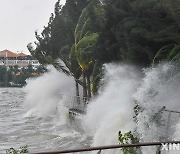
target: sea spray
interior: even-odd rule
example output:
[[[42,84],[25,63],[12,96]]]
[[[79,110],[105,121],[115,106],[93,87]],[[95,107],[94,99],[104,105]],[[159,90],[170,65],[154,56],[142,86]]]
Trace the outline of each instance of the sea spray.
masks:
[[[61,108],[62,106],[65,109],[62,104],[63,100],[62,96],[60,100],[60,95],[58,94],[66,94],[70,95],[70,94],[74,95],[74,91],[72,91],[72,86],[76,85],[75,84],[73,78],[66,75],[57,71],[51,66],[48,67],[49,71],[48,72],[37,78],[32,78],[34,79],[29,80],[27,85],[24,89],[26,93],[25,105],[27,106],[29,110],[25,116],[31,116],[44,117],[53,115],[57,113],[57,109]],[[60,106],[58,103],[60,103],[61,107]]]
[[[134,107],[134,101],[132,97],[135,92],[139,82],[139,75],[138,70],[133,67],[125,65],[116,65],[110,64],[105,66],[105,77],[103,81],[104,82],[104,86],[102,91],[97,98],[93,99],[88,105],[87,114],[84,119],[85,128],[89,135],[93,135],[93,141],[92,146],[100,146],[105,145],[118,144],[118,133],[120,130],[123,134],[135,128],[135,124],[133,119],[134,113],[133,109]],[[104,153],[111,153],[111,154],[120,152],[119,148],[118,150],[106,151],[101,152]]]
[[[139,117],[144,117],[140,115],[144,113],[145,111],[147,115],[150,116],[157,112],[160,108],[164,107],[169,110],[176,110],[180,109],[179,99],[180,97],[179,93],[180,87],[179,82],[180,78],[177,78],[173,80],[172,79],[177,73],[178,72],[174,72],[174,66],[169,64],[165,64],[155,67],[157,68],[152,68],[147,71],[145,71],[145,76],[140,87],[138,88],[136,93],[134,94],[134,98],[141,107],[142,107],[144,112],[140,112]],[[146,139],[149,140],[148,137],[150,137],[146,135]],[[152,139],[152,135],[150,135],[151,140]],[[158,137],[156,133],[156,138]],[[171,83],[170,79],[171,80],[173,81]]]
[[[168,114],[169,114],[166,110],[180,111],[180,80],[180,67],[176,64],[172,64],[166,63],[164,64],[160,64],[155,67],[144,69],[142,72],[144,75],[140,77],[138,74],[142,74],[133,67],[128,66],[124,65],[114,65],[110,64],[105,66],[106,74],[103,80],[105,83],[102,89],[100,94],[89,103],[87,110],[87,114],[84,118],[83,122],[84,122],[86,131],[93,137],[92,146],[104,145],[119,144],[117,139],[119,130],[123,133],[130,131],[135,131],[137,136],[140,140],[140,142],[147,142],[171,140],[176,139],[177,141],[180,137],[179,134],[180,128],[179,119],[179,115],[177,114],[172,115],[168,123]],[[157,147],[145,147],[141,149],[143,154],[149,154],[157,152]],[[119,150],[115,150],[109,151],[104,150],[102,154],[109,153],[113,154],[121,152]],[[138,104],[138,108],[139,107],[137,116],[134,116],[134,109]],[[169,123],[169,126],[166,125]]]
[[[94,98],[90,101],[87,109],[87,113],[83,118],[82,123],[87,135],[93,137],[91,146],[118,144],[118,131],[125,133],[129,131],[135,131],[141,142],[163,141],[166,139],[171,140],[180,138],[179,134],[180,128],[178,114],[171,116],[170,125],[167,131],[168,113],[164,109],[180,111],[180,106],[179,102],[180,98],[180,84],[179,65],[167,64],[161,64],[153,68],[148,68],[141,72],[137,68],[125,65],[117,65],[111,64],[105,65],[105,75],[101,89],[98,96]],[[64,124],[68,115],[68,109],[64,107],[64,103],[69,101],[67,98],[63,97],[59,100],[57,93],[66,93],[73,95],[71,91],[69,91],[74,85],[72,78],[70,78],[52,69],[51,69],[49,73],[45,74],[41,77],[29,82],[25,90],[27,94],[26,100],[26,104],[29,108],[29,112],[25,116],[30,116],[34,115],[40,117],[44,117],[52,115],[59,120],[59,113]],[[142,149],[142,154],[148,154],[155,153],[158,147],[146,147]],[[119,154],[121,150],[117,149],[118,150],[105,150],[100,153],[102,154]],[[139,106],[138,114],[135,119],[134,107],[137,105]],[[72,131],[72,129],[65,127],[65,137],[67,133]],[[75,138],[81,134],[71,133],[70,136]],[[58,124],[55,129],[61,129]],[[83,138],[82,142],[87,142],[84,140]],[[76,143],[72,143],[75,147]]]
[[[24,89],[26,95],[24,103],[26,108],[27,112],[24,117],[30,124],[33,120],[33,126],[34,130],[30,132],[38,134],[34,138],[38,137],[34,140],[37,142],[42,139],[43,144],[38,143],[38,145],[34,145],[28,144],[30,147],[35,146],[40,148],[37,150],[43,149],[40,151],[46,151],[55,150],[60,147],[64,149],[85,146],[90,143],[86,138],[80,131],[75,129],[75,128],[70,121],[69,112],[69,105],[71,105],[74,97],[75,91],[75,83],[73,78],[55,70],[52,66],[48,66],[48,72],[37,78],[32,78],[34,79],[29,80],[27,85]],[[51,139],[46,139],[47,137],[51,137]],[[41,148],[38,146],[43,146]]]
[[[144,71],[145,75],[142,81],[141,85],[137,90],[137,91],[134,95],[134,99],[141,108],[141,113],[140,111],[137,117],[138,120],[137,125],[137,130],[140,135],[141,142],[145,142],[162,141],[173,140],[173,136],[175,129],[174,125],[178,122],[178,114],[173,114],[168,120],[168,114],[169,114],[166,110],[180,111],[180,106],[179,102],[180,98],[180,78],[175,76],[180,72],[180,68],[175,64],[171,64],[165,63],[167,64],[160,64],[153,68],[148,69]],[[149,148],[145,147],[147,148],[143,148],[143,153],[155,153],[156,148]]]

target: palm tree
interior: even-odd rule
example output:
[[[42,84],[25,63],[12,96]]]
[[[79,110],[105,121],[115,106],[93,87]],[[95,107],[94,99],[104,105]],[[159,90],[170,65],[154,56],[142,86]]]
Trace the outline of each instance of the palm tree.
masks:
[[[94,54],[95,49],[94,48],[96,44],[99,35],[98,32],[100,28],[105,20],[105,15],[104,10],[99,0],[92,0],[90,4],[83,10],[76,27],[75,30],[75,42],[72,49],[74,49],[75,54],[79,65],[82,71],[83,81],[83,96],[86,97],[91,97],[91,81],[90,77],[93,71],[95,59]]]

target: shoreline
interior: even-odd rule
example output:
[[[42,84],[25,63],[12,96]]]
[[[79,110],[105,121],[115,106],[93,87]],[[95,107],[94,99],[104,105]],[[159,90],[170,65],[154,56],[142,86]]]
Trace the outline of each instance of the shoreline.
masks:
[[[21,85],[23,86],[5,86],[1,87],[0,85],[0,88],[21,88],[25,86],[26,85]]]

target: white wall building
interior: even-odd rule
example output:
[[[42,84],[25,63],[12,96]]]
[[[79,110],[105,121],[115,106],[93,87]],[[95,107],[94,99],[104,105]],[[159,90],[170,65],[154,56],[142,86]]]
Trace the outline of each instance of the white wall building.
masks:
[[[1,66],[5,66],[8,67],[17,65],[17,66],[22,68],[23,67],[27,67],[28,65],[32,65],[33,69],[37,69],[39,65],[40,66],[41,65],[38,60],[37,60],[32,57],[33,56],[27,55],[23,53],[16,54],[8,50],[2,50],[4,51],[0,51],[0,64]]]

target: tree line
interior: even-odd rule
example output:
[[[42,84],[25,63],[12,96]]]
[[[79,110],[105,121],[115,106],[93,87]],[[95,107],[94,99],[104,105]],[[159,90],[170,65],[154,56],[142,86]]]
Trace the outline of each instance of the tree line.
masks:
[[[61,71],[69,75],[73,76],[76,83],[76,95],[79,96],[79,85],[83,86],[83,97],[90,97],[97,94],[100,80],[103,75],[103,64],[113,62],[117,63],[122,62],[129,64],[137,65],[141,67],[153,66],[160,62],[165,60],[170,61],[178,60],[180,56],[180,0],[97,0],[67,0],[64,6],[60,5],[60,0],[58,0],[55,5],[54,10],[49,19],[49,21],[41,33],[35,32],[36,39],[35,46],[30,42],[27,46],[31,54],[43,64],[51,64]]]
[[[17,65],[8,67],[4,66],[0,66],[0,87],[21,87],[25,85],[26,83],[26,79],[28,79],[28,78],[37,76],[45,72],[46,71],[44,67],[43,66],[39,66],[35,71],[32,66],[33,65],[28,65],[27,68],[24,67],[20,69]]]

